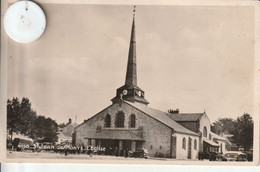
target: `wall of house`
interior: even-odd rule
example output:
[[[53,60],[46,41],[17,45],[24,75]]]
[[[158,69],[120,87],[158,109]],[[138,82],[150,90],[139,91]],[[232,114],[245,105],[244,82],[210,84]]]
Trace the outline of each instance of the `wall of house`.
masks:
[[[141,146],[148,150],[150,156],[171,157],[171,141],[172,129],[168,127],[160,122],[145,114],[133,107],[123,102],[122,102],[120,107],[120,104],[115,104],[105,109],[86,122],[80,126],[76,128],[76,144],[80,144],[82,143],[87,144],[89,140],[85,138],[95,133],[98,126],[101,126],[101,128],[104,128],[105,120],[105,116],[110,113],[111,117],[111,129],[119,129],[115,127],[115,116],[118,111],[123,111],[125,115],[124,128],[122,129],[131,130],[136,130],[140,127],[143,128],[143,138],[145,141]],[[129,128],[129,120],[131,114],[135,114],[136,118],[136,128]]]
[[[199,121],[199,130],[202,134],[203,132],[203,128],[206,127],[207,129],[207,137],[205,138],[209,139],[210,127],[210,122],[206,114],[205,114],[203,115],[202,115]]]
[[[176,136],[176,148],[177,146],[176,155],[176,159],[182,160],[184,159],[188,159],[188,150],[189,138],[191,138],[192,139],[191,144],[191,159],[198,159],[199,145],[199,137],[197,136],[192,136],[184,134],[175,133],[174,135]],[[182,145],[183,145],[182,141],[183,143],[183,138],[187,139],[186,140],[186,147],[184,150]],[[195,138],[197,141],[197,146],[195,150],[194,146],[194,142]]]
[[[218,152],[220,153],[225,153],[226,149],[226,142],[225,141],[213,139],[213,141],[217,142],[217,143],[219,146]],[[222,151],[223,152],[221,152],[221,151]]]
[[[210,122],[206,114],[203,114],[199,120],[199,130],[202,134],[200,140],[200,150],[203,151],[203,140],[205,139],[209,139],[210,127]],[[203,130],[205,126],[207,129],[207,137],[203,137]]]
[[[72,136],[73,132],[74,132],[74,128],[76,128],[71,124],[69,124],[63,128],[62,132],[67,134],[71,136]]]

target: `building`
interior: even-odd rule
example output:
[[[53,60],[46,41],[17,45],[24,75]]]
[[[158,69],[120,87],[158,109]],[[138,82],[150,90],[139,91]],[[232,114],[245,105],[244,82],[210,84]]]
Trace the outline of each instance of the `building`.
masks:
[[[71,119],[69,119],[68,123],[63,127],[58,128],[58,139],[57,144],[69,143],[70,145],[72,142],[72,136],[74,132],[75,127],[77,126],[76,123],[73,124]]]
[[[177,110],[177,112],[171,113],[166,114],[172,119],[188,129],[197,133],[200,135],[199,142],[199,144],[200,152],[207,153],[211,152],[215,152],[224,153],[226,149],[226,145],[229,141],[227,139],[216,134],[212,132],[211,131],[210,122],[206,112],[202,113],[184,113],[180,114]]]
[[[75,128],[74,138],[73,142],[77,145],[81,145],[88,146],[88,145],[105,147],[108,148],[117,148],[120,150],[130,150],[134,151],[140,148],[144,148],[148,150],[150,156],[157,157],[163,157],[179,159],[198,159],[199,150],[209,151],[214,149],[218,149],[219,145],[210,138],[210,123],[206,113],[196,114],[191,114],[167,113],[152,108],[148,106],[149,102],[145,98],[145,92],[137,84],[136,59],[135,21],[135,17],[133,17],[129,51],[125,84],[116,90],[116,96],[111,100],[113,105],[110,105]]]

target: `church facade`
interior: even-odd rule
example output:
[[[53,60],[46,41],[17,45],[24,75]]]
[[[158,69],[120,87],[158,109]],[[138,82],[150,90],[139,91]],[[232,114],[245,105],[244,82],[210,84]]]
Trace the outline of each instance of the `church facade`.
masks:
[[[134,151],[141,148],[147,149],[150,157],[162,157],[178,159],[198,159],[199,152],[204,151],[211,151],[216,148],[219,152],[219,144],[209,139],[210,127],[210,123],[207,117],[206,113],[196,114],[167,113],[148,107],[149,102],[145,98],[145,92],[137,86],[136,55],[135,24],[135,18],[133,18],[131,34],[127,68],[125,83],[123,86],[117,89],[116,96],[111,100],[113,104],[105,108],[100,112],[85,121],[75,128],[74,138],[73,142],[77,145],[92,146],[99,146],[107,148],[115,148]],[[210,150],[205,150],[209,148]]]

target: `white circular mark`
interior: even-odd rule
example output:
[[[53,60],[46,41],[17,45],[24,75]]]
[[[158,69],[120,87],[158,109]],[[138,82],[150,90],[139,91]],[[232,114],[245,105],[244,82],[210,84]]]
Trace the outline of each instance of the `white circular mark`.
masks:
[[[46,19],[45,15],[43,11],[36,3],[29,1],[18,1],[11,5],[7,10],[4,17],[4,27],[7,34],[14,40],[21,43],[28,43],[37,40],[43,33],[45,29],[46,25]]]

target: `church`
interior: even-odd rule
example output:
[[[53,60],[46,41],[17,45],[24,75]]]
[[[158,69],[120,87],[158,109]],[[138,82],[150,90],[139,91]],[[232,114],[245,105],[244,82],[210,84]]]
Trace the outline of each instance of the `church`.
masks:
[[[112,147],[120,150],[124,149],[134,151],[141,148],[147,149],[150,157],[163,157],[183,160],[186,159],[190,159],[194,160],[199,158],[199,152],[209,152],[213,151],[224,152],[225,148],[225,138],[217,137],[218,139],[210,131],[210,122],[205,112],[201,113],[181,114],[178,110],[166,112],[154,109],[148,106],[149,102],[145,98],[145,91],[137,86],[136,55],[136,51],[135,14],[133,17],[126,75],[125,84],[117,89],[115,97],[111,99],[112,104],[77,126],[73,135],[73,142],[75,145],[94,146],[99,146],[107,148]]]

